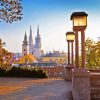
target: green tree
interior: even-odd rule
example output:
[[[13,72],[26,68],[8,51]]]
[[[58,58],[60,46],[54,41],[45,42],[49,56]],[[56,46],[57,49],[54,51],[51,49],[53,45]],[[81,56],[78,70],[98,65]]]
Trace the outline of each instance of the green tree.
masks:
[[[92,40],[88,38],[85,43],[86,51],[86,67],[90,69],[99,68],[100,64],[100,41],[99,41],[96,43]]]
[[[21,2],[23,0],[0,0],[0,21],[6,21],[8,23],[12,23],[13,21],[17,21],[22,19],[22,8],[23,10]]]
[[[95,44],[93,48],[94,58],[95,64],[95,68],[100,68],[100,41],[99,41],[96,43]]]

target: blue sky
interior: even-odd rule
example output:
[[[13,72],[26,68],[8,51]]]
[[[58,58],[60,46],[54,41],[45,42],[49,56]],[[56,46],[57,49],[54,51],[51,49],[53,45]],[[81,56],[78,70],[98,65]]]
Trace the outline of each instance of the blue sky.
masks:
[[[65,33],[72,30],[72,22],[70,19],[70,15],[75,11],[86,11],[84,12],[88,13],[88,25],[86,31],[86,38],[89,37],[92,39],[97,40],[100,35],[100,27],[99,29],[100,23],[100,0],[22,0],[23,10],[23,20],[21,21],[15,22],[11,24],[6,24],[8,23],[2,22],[0,24],[0,38],[2,38],[6,43],[6,47],[9,51],[14,52],[21,52],[22,41],[23,41],[25,30],[27,34],[29,37],[29,29],[31,24],[33,34],[33,38],[35,38],[38,24],[39,24],[40,28],[40,32],[42,40],[42,49],[46,52],[54,50],[67,51],[66,48],[67,48],[66,43]]]

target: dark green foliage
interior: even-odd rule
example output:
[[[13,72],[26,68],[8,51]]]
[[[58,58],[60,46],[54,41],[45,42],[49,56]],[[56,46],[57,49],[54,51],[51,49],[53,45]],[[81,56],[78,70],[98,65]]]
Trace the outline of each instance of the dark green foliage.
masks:
[[[30,67],[12,67],[11,69],[7,71],[3,69],[0,69],[0,76],[14,77],[26,77],[39,78],[47,78],[47,76],[45,72],[43,70]]]
[[[0,68],[0,76],[5,76],[6,72],[6,70],[2,68]]]

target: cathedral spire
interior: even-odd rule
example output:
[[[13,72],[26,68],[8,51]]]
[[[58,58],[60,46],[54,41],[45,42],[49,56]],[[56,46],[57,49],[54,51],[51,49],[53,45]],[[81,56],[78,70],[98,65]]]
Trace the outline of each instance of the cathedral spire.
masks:
[[[32,33],[31,24],[30,27],[30,37],[32,37]]]
[[[38,24],[37,31],[37,35],[35,39],[35,47],[37,48],[41,48],[41,38],[39,32],[39,26]]]
[[[37,38],[40,38],[39,30],[39,26],[38,24],[37,31]]]
[[[33,54],[33,50],[34,46],[33,47],[33,42],[32,31],[31,26],[30,24],[30,29],[29,42],[29,53],[32,54]]]
[[[33,43],[32,31],[31,26],[30,24],[30,33],[29,38],[29,42]]]
[[[24,39],[24,43],[27,43],[27,39],[26,30],[25,32]]]
[[[28,44],[26,32],[25,30],[24,40],[22,46],[22,56],[26,55],[28,52],[27,50]]]

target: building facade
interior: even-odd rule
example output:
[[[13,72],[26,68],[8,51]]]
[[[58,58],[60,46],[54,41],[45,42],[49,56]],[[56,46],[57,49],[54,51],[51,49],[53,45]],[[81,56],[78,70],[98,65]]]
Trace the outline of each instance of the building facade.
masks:
[[[57,65],[61,64],[65,64],[67,61],[67,55],[63,52],[60,53],[59,51],[53,51],[52,53],[50,52],[46,54],[43,56],[41,61],[44,62],[51,62],[59,64]]]

